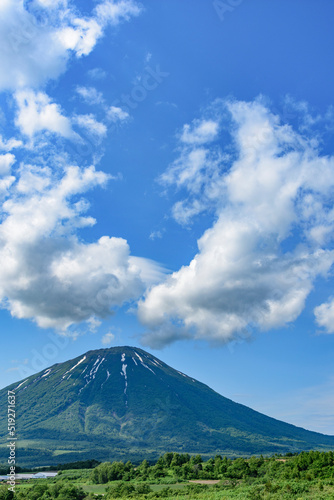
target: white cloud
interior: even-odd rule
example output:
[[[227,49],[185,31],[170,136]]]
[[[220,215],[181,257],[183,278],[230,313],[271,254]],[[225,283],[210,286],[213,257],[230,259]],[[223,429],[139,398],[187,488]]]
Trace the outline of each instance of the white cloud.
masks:
[[[21,140],[16,140],[18,139],[12,138],[7,140],[3,139],[2,135],[0,135],[0,150],[2,151],[6,151],[8,152],[16,148],[18,148],[22,146],[23,144]]]
[[[15,177],[11,173],[11,169],[16,160],[13,154],[8,153],[4,155],[0,155],[0,201],[2,201],[4,197],[8,195],[9,190],[11,186],[15,181]]]
[[[129,113],[123,110],[122,109],[122,108],[114,106],[111,106],[107,111],[107,117],[110,121],[115,122],[119,121],[123,121],[129,118]]]
[[[12,165],[16,162],[15,157],[13,154],[8,153],[4,155],[0,155],[0,176],[3,176],[9,174],[11,170]]]
[[[66,26],[56,32],[57,42],[58,44],[62,45],[65,51],[70,50],[74,51],[77,56],[79,57],[88,55],[94,47],[98,39],[102,36],[103,32],[102,26],[94,19],[89,19],[89,20],[78,18],[74,18],[72,21],[72,26]]]
[[[334,333],[334,299],[331,299],[327,302],[322,304],[314,309],[314,312],[317,324],[325,329],[330,334]]]
[[[97,91],[97,89],[93,87],[77,86],[76,91],[89,105],[101,104],[105,101],[101,92]]]
[[[21,165],[17,172],[17,180],[11,189],[11,198],[4,202],[2,210],[2,222],[0,226],[0,298],[2,307],[7,308],[14,317],[34,320],[42,328],[55,328],[65,331],[70,325],[95,318],[100,319],[108,316],[111,308],[120,306],[125,302],[139,297],[147,285],[157,274],[158,266],[150,261],[130,256],[128,244],[124,239],[104,236],[94,243],[85,243],[76,236],[77,229],[95,224],[95,219],[84,214],[88,207],[87,202],[78,196],[95,186],[102,186],[108,181],[108,176],[92,167],[81,169],[75,166],[67,166],[63,174],[53,174],[49,168],[29,165]]]
[[[214,113],[229,111],[232,121],[230,125],[235,145],[235,152],[228,165],[226,156],[220,148],[201,145],[199,149],[197,140],[181,145],[180,156],[162,177],[162,182],[187,189],[190,197],[174,206],[175,217],[182,222],[182,210],[185,210],[184,221],[204,209],[214,209],[217,221],[198,240],[198,252],[191,262],[148,291],[138,310],[139,318],[148,329],[143,341],[150,346],[160,346],[183,337],[204,338],[213,341],[228,342],[242,332],[250,332],[255,328],[263,330],[283,326],[295,320],[303,310],[306,298],[312,289],[317,276],[326,274],[334,261],[334,253],[329,245],[324,244],[325,238],[315,238],[315,229],[333,227],[333,213],[329,203],[334,193],[334,157],[320,156],[313,140],[302,136],[286,125],[281,125],[278,117],[274,115],[260,102],[239,102],[215,103]]]
[[[85,322],[88,324],[90,332],[95,334],[101,324],[103,323],[94,316],[92,316]]]
[[[159,181],[162,185],[169,186],[174,185],[179,189],[185,188],[189,193],[190,196],[184,200],[176,202],[172,210],[173,216],[180,224],[188,225],[194,216],[215,206],[222,190],[222,173],[225,168],[225,162],[227,156],[214,149],[211,150],[205,147],[194,145],[193,149],[186,147],[182,149],[180,157],[171,165],[167,171],[160,176]]]
[[[103,123],[99,122],[95,119],[94,115],[90,114],[84,115],[78,115],[74,117],[73,121],[80,127],[85,129],[92,135],[99,139],[101,139],[106,136],[107,132],[107,127]]]
[[[34,88],[42,85],[50,79],[56,78],[65,71],[67,62],[73,53],[77,58],[89,54],[92,50],[108,24],[116,25],[123,21],[139,14],[141,10],[139,6],[131,0],[122,0],[118,2],[103,2],[97,5],[93,11],[91,17],[79,17],[72,7],[63,1],[40,0],[28,3],[21,0],[3,0],[0,4],[0,44],[1,48],[0,67],[0,90],[14,90],[30,87]]]
[[[21,132],[25,135],[31,138],[36,134],[45,131],[57,134],[66,138],[79,138],[72,129],[70,120],[62,114],[60,107],[55,103],[43,92],[35,92],[32,90],[22,90],[15,93],[15,97],[18,107],[17,116],[15,122],[16,126],[19,127]]]
[[[57,28],[40,24],[34,15],[26,9],[22,0],[13,0],[0,3],[0,42],[2,49],[0,61],[0,90],[8,89],[13,90],[27,86],[34,86],[44,82],[48,79],[57,77],[66,67],[67,56],[66,52],[59,44],[55,43],[53,37]]]
[[[3,202],[0,214],[0,306],[9,310],[13,317],[31,319],[44,328],[55,328],[65,333],[70,326],[85,321],[92,331],[98,327],[100,320],[110,314],[110,310],[140,296],[147,287],[161,279],[162,268],[152,261],[130,255],[128,244],[124,239],[104,236],[94,242],[86,243],[78,236],[78,229],[95,225],[95,219],[86,215],[89,204],[81,195],[96,186],[103,186],[111,177],[93,167],[82,168],[68,164],[69,154],[59,150],[56,136],[83,141],[71,126],[82,128],[100,142],[108,130],[93,114],[83,114],[67,117],[59,105],[40,88],[51,79],[56,78],[65,71],[68,60],[73,56],[78,58],[89,55],[109,24],[114,26],[139,14],[142,9],[133,0],[96,2],[90,15],[84,16],[68,0],[5,0],[0,3],[0,91],[12,90],[16,106],[15,123],[27,144],[17,138],[0,137],[0,151],[8,154],[0,154],[0,198]],[[15,157],[9,151],[35,144],[35,139],[39,140],[49,158],[49,163],[41,156],[14,167]],[[93,87],[77,87],[78,94],[89,104],[101,104],[106,112],[103,96]],[[128,115],[119,108],[115,108],[112,120],[124,120]],[[91,78],[100,78],[106,75],[99,69],[90,72]],[[30,148],[29,152],[32,159],[34,149]]]
[[[183,130],[181,137],[181,142],[189,144],[202,144],[210,142],[216,139],[218,134],[219,125],[216,121],[212,120],[207,120],[194,120],[191,127],[189,124],[184,125]]]
[[[115,338],[115,336],[114,334],[109,332],[102,337],[101,341],[103,345],[107,346],[112,344]]]
[[[5,176],[7,177],[0,178],[0,200],[1,200],[8,195],[10,187],[11,187],[15,180],[15,177],[13,176]]]
[[[66,7],[67,5],[67,0],[34,0],[35,3],[40,6],[44,8],[56,9],[60,7],[58,6]]]
[[[110,24],[115,25],[119,24],[123,20],[128,20],[132,17],[137,16],[141,13],[142,7],[137,3],[131,0],[120,0],[118,3],[113,0],[106,0],[100,3],[96,8],[96,16],[100,23],[104,25]]]

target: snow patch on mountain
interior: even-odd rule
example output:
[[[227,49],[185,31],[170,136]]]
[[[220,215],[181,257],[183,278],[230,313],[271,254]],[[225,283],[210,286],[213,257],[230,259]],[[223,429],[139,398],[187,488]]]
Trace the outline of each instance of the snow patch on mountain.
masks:
[[[80,360],[78,360],[80,361],[66,372],[65,373],[62,378],[64,379],[66,375],[76,368],[79,365],[86,359],[86,355]]]
[[[121,375],[124,376],[125,380],[125,383],[124,394],[126,397],[125,405],[127,406],[127,385],[128,387],[126,368],[127,370],[127,364],[123,363],[125,362],[125,354],[123,353],[121,357],[122,367]]]
[[[95,362],[90,372],[90,376],[93,378],[91,379],[92,381],[95,377],[98,370],[105,359],[106,358],[102,358],[100,362],[100,358],[98,356],[98,358]]]
[[[139,359],[141,362],[142,364],[143,362],[143,360],[140,355],[136,352],[135,353],[135,354]]]
[[[15,391],[25,383],[29,380],[27,379],[25,380],[18,385],[14,390]]]
[[[86,365],[86,367],[84,369],[81,373],[81,375],[83,375],[87,369],[88,367],[88,365]]]
[[[84,375],[84,378],[86,382],[84,386],[80,389],[78,394],[80,394],[85,387],[93,380],[94,380],[97,372],[100,367],[105,360],[104,356],[101,360],[100,356],[98,356],[98,357],[95,361],[89,373],[89,374]],[[83,374],[87,367],[86,367],[84,371],[81,373]]]
[[[110,376],[110,374],[108,370],[106,370],[107,374],[107,377],[105,381],[101,384],[101,389],[102,387],[105,383],[106,383]]]
[[[144,363],[142,363],[143,366],[149,370],[155,375],[156,375],[154,371],[148,366]]]
[[[139,359],[140,360],[142,365],[149,370],[155,375],[155,372],[149,367],[144,363],[142,358],[136,351],[135,354]],[[148,359],[150,359],[149,357]]]
[[[158,364],[155,360],[151,360],[151,361],[155,366],[159,367],[162,366]]]

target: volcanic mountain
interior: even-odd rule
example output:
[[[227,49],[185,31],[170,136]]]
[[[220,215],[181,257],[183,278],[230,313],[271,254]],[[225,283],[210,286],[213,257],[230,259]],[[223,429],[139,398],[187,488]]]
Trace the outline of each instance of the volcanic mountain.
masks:
[[[14,390],[16,395],[17,455],[18,466],[51,465],[90,458],[106,461],[119,459],[128,460],[154,459],[166,451],[187,452],[211,456],[217,453],[229,456],[294,452],[312,449],[334,449],[334,437],[308,431],[266,416],[220,395],[205,385],[170,367],[155,357],[138,348],[128,347],[116,347],[108,349],[94,350],[67,362],[56,364],[47,369],[20,382],[7,387],[0,392],[1,401],[0,420],[0,458],[7,463],[7,390]]]

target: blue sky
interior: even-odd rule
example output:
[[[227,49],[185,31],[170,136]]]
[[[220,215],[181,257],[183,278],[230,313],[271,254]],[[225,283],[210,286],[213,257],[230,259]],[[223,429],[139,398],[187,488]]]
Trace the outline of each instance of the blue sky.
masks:
[[[332,48],[334,36],[331,24],[334,8],[330,1],[192,0],[97,1],[5,0],[0,5],[0,197],[2,202],[0,233],[0,316],[3,348],[1,354],[1,383],[3,387],[51,365],[77,356],[88,350],[118,345],[134,345],[148,350],[170,365],[203,382],[225,396],[274,417],[320,432],[333,434],[333,353],[334,313],[333,286],[334,162],[332,138],[334,128]]]

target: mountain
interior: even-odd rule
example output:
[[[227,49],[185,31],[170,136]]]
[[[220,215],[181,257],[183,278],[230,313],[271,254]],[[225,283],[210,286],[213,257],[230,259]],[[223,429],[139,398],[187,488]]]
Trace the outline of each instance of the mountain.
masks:
[[[203,384],[170,367],[155,357],[138,348],[126,347],[115,347],[108,349],[94,350],[72,360],[58,364],[0,391],[1,404],[0,417],[0,459],[7,463],[7,390],[14,390],[16,395],[17,463],[22,466],[49,465],[91,458],[106,461],[119,459],[126,460],[154,459],[166,451],[197,453],[207,456],[218,453],[229,456],[294,452],[312,449],[334,449],[334,437],[308,431],[266,416],[222,396]]]

